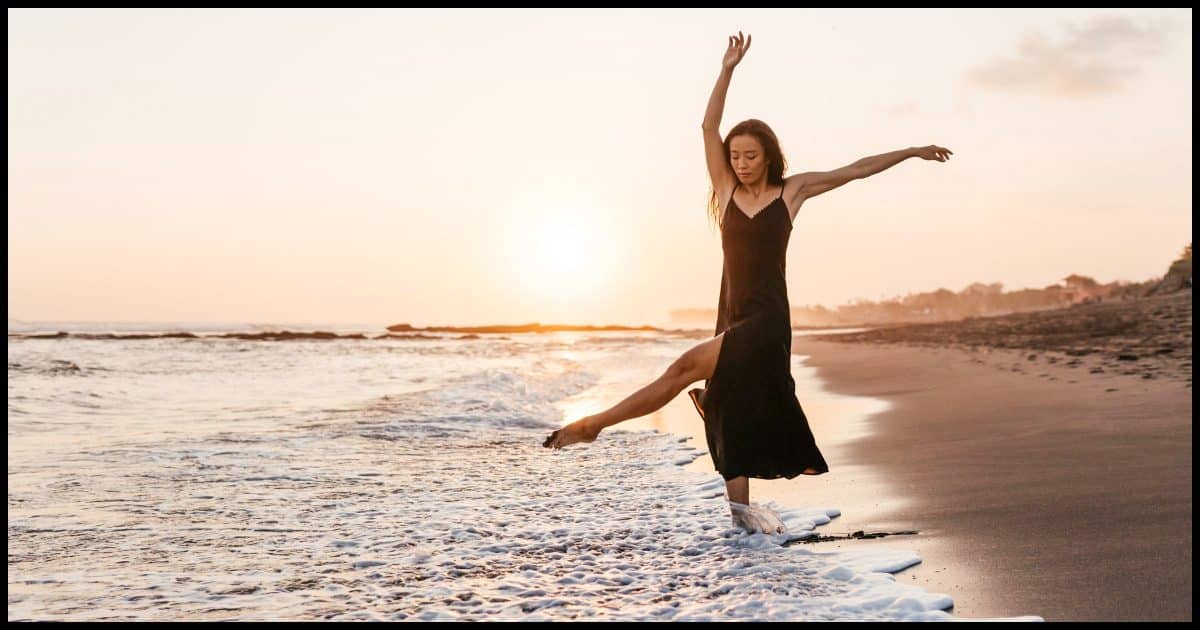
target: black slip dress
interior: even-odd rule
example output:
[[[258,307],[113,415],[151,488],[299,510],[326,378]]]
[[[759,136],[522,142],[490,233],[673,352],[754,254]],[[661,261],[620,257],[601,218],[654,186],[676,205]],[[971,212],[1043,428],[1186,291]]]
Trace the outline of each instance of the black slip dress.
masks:
[[[735,205],[732,193],[720,228],[724,260],[714,336],[725,333],[713,374],[705,382],[705,388],[692,388],[688,393],[705,425],[707,443],[715,468],[726,481],[741,476],[767,479],[794,478],[810,467],[820,474],[828,472],[826,461],[817,447],[804,412],[795,395],[795,383],[790,373],[791,335],[790,312],[785,279],[785,257],[792,227],[791,218],[781,194],[751,218]]]

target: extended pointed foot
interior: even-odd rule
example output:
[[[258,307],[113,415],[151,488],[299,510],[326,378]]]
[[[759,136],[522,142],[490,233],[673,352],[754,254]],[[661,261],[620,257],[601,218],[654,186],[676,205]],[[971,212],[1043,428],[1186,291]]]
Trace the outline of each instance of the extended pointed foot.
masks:
[[[543,447],[557,449],[579,442],[591,442],[595,440],[601,430],[592,425],[590,417],[576,421],[553,432],[544,440]]]

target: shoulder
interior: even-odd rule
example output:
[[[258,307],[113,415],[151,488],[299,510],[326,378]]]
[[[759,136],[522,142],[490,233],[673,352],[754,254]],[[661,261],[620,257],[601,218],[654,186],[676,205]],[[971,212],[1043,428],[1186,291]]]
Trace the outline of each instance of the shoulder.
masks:
[[[787,198],[791,198],[796,196],[801,193],[807,181],[808,173],[799,173],[784,177],[783,195]]]
[[[736,188],[736,182],[721,183],[714,189],[717,199],[718,208],[723,216],[726,209],[728,208],[731,197]]]
[[[805,173],[799,173],[784,178],[784,185],[782,191],[782,196],[793,218],[794,219],[800,207],[805,200],[804,189],[806,184]]]
[[[730,198],[736,187],[735,182],[722,182],[715,187],[715,191],[721,204],[724,205]]]

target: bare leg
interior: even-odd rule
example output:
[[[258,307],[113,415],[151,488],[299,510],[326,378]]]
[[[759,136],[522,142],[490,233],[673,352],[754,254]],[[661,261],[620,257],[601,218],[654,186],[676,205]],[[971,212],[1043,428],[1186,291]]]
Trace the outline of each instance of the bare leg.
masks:
[[[640,389],[609,409],[574,422],[551,434],[543,445],[550,448],[560,448],[576,442],[593,442],[601,430],[627,420],[645,415],[657,410],[664,406],[674,398],[688,385],[698,380],[677,362],[670,367],[656,380]]]
[[[627,420],[648,414],[664,406],[690,384],[702,379],[708,379],[713,374],[725,333],[722,333],[691,348],[669,366],[659,378],[605,411],[576,421],[552,433],[542,445],[549,448],[560,448],[573,443],[594,441],[601,430]]]
[[[732,502],[749,505],[749,489],[748,478],[743,476],[726,481],[728,500]]]

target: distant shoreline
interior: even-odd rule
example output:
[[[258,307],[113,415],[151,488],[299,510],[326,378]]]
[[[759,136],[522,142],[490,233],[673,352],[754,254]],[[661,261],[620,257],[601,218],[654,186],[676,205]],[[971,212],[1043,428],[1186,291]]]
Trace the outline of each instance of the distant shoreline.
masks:
[[[997,354],[1010,353],[1019,358],[1018,364],[1010,367],[1012,371],[1039,370],[1056,363],[1083,372],[1133,375],[1147,380],[1162,379],[1177,381],[1189,387],[1192,379],[1192,293],[1190,289],[1134,300],[1075,305],[1067,308],[927,324],[886,326],[855,333],[812,336],[815,341],[869,344],[896,344],[934,348],[958,348],[972,353]]]
[[[792,331],[827,331],[838,336],[837,341],[931,343],[935,345],[951,344],[967,346],[992,345],[1041,349],[1048,341],[1050,346],[1067,346],[1100,335],[1134,331],[1161,318],[1160,306],[1185,300],[1190,302],[1191,290],[1169,294],[1000,315],[934,322],[868,322],[819,325],[792,325]],[[479,339],[481,335],[571,332],[614,332],[651,333],[698,338],[711,337],[715,331],[714,325],[685,328],[665,328],[653,326],[542,324],[537,322],[509,325],[415,327],[406,323],[386,326],[387,333],[373,335],[368,327],[330,326],[347,332],[340,333],[329,330],[293,330],[280,326],[245,324],[246,330],[191,331],[165,328],[170,324],[148,324],[140,331],[135,324],[117,324],[106,330],[102,321],[89,330],[64,330],[89,325],[85,322],[21,322],[34,329],[8,333],[9,338],[44,339],[92,339],[231,338],[247,340],[425,339],[448,339],[447,334],[459,334],[455,339]],[[860,329],[855,332],[835,333],[851,329]]]
[[[354,339],[359,340],[388,339],[448,339],[447,335],[427,333],[460,333],[455,339],[476,339],[483,335],[527,333],[582,332],[645,332],[692,337],[706,337],[712,334],[712,327],[667,329],[655,327],[554,325],[527,324],[460,327],[447,326],[413,327],[388,327],[392,332],[371,336],[367,332],[339,333],[320,330],[300,331],[286,330],[251,332],[194,332],[177,330],[168,332],[111,332],[47,330],[8,333],[8,338],[43,339],[100,339],[117,340],[173,338],[193,339],[231,338],[249,340]],[[854,328],[849,326],[793,326],[792,330],[841,330]]]

